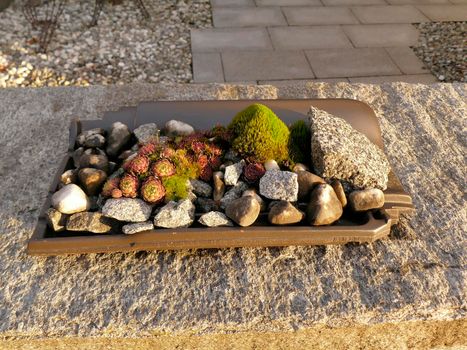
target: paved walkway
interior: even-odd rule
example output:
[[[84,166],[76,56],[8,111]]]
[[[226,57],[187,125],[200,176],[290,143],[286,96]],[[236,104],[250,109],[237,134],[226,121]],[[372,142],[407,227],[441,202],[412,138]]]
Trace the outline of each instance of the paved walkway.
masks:
[[[280,84],[295,80],[370,82],[399,81],[418,83],[433,83],[437,79],[425,69],[410,47],[416,44],[419,33],[412,23],[431,21],[454,21],[467,20],[467,0],[212,0],[214,29],[195,30],[191,32],[194,76],[194,82],[239,82]]]

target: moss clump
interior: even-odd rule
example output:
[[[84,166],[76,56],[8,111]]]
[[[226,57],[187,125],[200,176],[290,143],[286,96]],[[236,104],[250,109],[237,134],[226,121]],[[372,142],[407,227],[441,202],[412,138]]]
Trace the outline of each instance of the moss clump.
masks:
[[[184,176],[175,175],[170,177],[162,179],[162,183],[165,189],[165,196],[166,200],[171,201],[171,200],[176,201],[187,198],[188,194],[188,177]]]
[[[267,107],[260,104],[253,104],[237,114],[233,119],[228,128],[233,133],[234,137],[232,144],[233,149],[245,157],[253,157],[259,161],[263,162],[269,159],[273,159],[280,163],[286,161],[288,158],[289,128]]]
[[[298,120],[290,126],[289,152],[291,163],[308,163],[311,158],[311,133],[310,128],[304,120]]]

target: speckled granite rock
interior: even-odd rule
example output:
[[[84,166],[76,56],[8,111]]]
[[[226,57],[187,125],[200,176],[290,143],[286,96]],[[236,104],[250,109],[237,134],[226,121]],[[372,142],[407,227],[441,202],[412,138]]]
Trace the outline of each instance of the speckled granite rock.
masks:
[[[152,210],[152,206],[148,204],[141,199],[137,198],[123,198],[113,199],[111,198],[106,201],[102,209],[103,215],[120,221],[133,222],[143,222],[148,220],[151,214]]]
[[[316,108],[311,107],[308,115],[311,126],[311,149],[313,166],[319,175],[326,179],[337,179],[342,181],[345,189],[361,189],[377,187],[383,190],[387,189],[388,176],[390,169],[390,165],[383,151],[369,140],[365,135],[357,131],[346,121]]]
[[[281,344],[299,339],[317,339],[333,327],[346,327],[333,338],[359,343],[361,331],[375,328],[370,344],[382,334],[394,336],[387,347],[411,348],[406,342],[421,333],[424,343],[409,342],[420,349],[443,347],[445,339],[459,339],[463,334],[466,304],[466,205],[460,193],[465,187],[465,145],[466,85],[436,84],[431,86],[396,83],[383,85],[305,83],[280,87],[211,85],[173,86],[140,85],[0,90],[0,126],[5,132],[0,133],[0,181],[2,188],[0,206],[0,277],[0,339],[22,339],[28,346],[34,338],[93,337],[90,347],[103,338],[168,336],[174,341],[179,334],[195,340],[194,349],[206,335],[213,345],[225,333],[236,340],[248,331],[256,345],[273,332],[286,335],[271,337],[267,344]],[[246,248],[100,254],[54,257],[31,257],[26,255],[26,244],[34,229],[52,177],[68,145],[68,124],[73,117],[92,118],[125,105],[136,105],[139,101],[161,99],[226,99],[321,98],[325,97],[359,99],[369,104],[378,115],[389,161],[408,192],[412,195],[417,212],[409,223],[404,220],[394,227],[389,238],[366,245],[351,244],[321,247]],[[431,322],[445,324],[444,328],[431,327]]]
[[[275,200],[297,201],[298,197],[298,193],[299,187],[298,182],[298,178],[297,174],[289,171],[273,170],[268,170],[261,178],[259,182],[259,191],[261,195],[267,198]]]

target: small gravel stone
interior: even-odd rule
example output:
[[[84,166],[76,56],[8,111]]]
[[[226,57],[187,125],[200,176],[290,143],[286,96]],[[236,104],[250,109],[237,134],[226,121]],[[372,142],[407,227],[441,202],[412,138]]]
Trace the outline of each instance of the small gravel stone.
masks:
[[[108,199],[105,204],[102,210],[103,215],[120,221],[133,222],[140,222],[147,221],[150,216],[152,211],[152,207],[142,200],[137,198],[120,198],[116,199]]]
[[[95,135],[101,135],[101,136],[105,135],[105,130],[102,128],[94,128],[92,129],[86,130],[79,134],[76,139],[78,145],[83,146],[85,145],[87,139],[92,136]],[[89,147],[94,147],[92,146],[86,146]]]
[[[340,181],[338,180],[333,180],[331,183],[332,188],[333,186],[334,191],[336,194],[343,207],[345,208],[347,204],[347,200],[345,192],[343,187]]]
[[[242,181],[238,181],[236,185],[229,189],[224,195],[220,201],[220,205],[222,209],[225,209],[228,204],[234,200],[240,197],[241,197],[242,193],[248,189],[248,185]]]
[[[120,122],[116,122],[112,124],[110,132],[108,139],[108,143],[106,151],[109,156],[116,156],[124,145],[130,140],[131,134],[127,126]]]
[[[69,216],[70,215],[64,214],[53,208],[49,208],[45,213],[46,219],[47,222],[49,227],[51,228],[56,232],[62,231],[65,230],[66,222]]]
[[[193,203],[189,200],[185,199],[178,202],[171,201],[160,209],[157,213],[154,219],[154,224],[156,227],[171,228],[177,228],[186,227],[190,226],[193,222],[195,217],[195,207]]]
[[[100,191],[102,186],[107,178],[107,174],[103,171],[98,169],[90,168],[84,168],[79,170],[78,175],[79,180],[81,185],[88,196],[92,196],[97,195]]]
[[[105,233],[109,232],[116,226],[113,220],[104,216],[98,212],[81,212],[72,215],[69,217],[66,225],[66,229],[70,231],[85,231],[95,233]]]
[[[109,172],[109,162],[107,156],[99,154],[84,154],[80,157],[79,164],[80,168],[95,168],[101,170],[105,172]]]
[[[72,183],[76,183],[78,178],[77,175],[77,171],[73,169],[71,169],[66,171],[61,175],[60,180],[62,184],[67,185]]]
[[[288,171],[272,170],[268,170],[265,174],[260,180],[259,186],[260,194],[265,197],[270,199],[277,200],[283,200],[292,202],[297,201],[298,193],[298,187],[297,174]]]
[[[218,171],[213,173],[213,181],[214,185],[213,198],[216,201],[220,201],[224,195],[225,191],[225,183],[223,182],[224,174],[220,171]]]
[[[301,163],[296,163],[293,168],[292,171],[296,173],[299,173],[301,171],[309,171],[309,170],[308,166],[305,165]]]
[[[245,165],[245,162],[246,161],[242,160],[232,165],[227,166],[225,169],[224,177],[224,181],[225,185],[230,186],[236,185],[242,173],[243,169]]]
[[[230,226],[234,226],[231,220],[229,220],[225,214],[221,212],[217,211],[211,211],[201,216],[198,221],[203,225],[210,227]]]
[[[88,210],[90,207],[90,202],[87,196],[83,190],[78,186],[74,184],[70,184],[65,186],[58,191],[53,194],[51,199],[52,205],[55,209],[64,214],[72,214]]]
[[[307,218],[310,224],[315,226],[328,225],[333,223],[339,219],[342,216],[343,210],[341,203],[331,186],[327,184],[319,184],[312,190],[309,203],[307,209]]]
[[[244,196],[230,202],[226,208],[225,212],[227,216],[239,225],[244,227],[252,225],[258,217],[260,212],[260,206],[256,199],[252,196]]]
[[[106,142],[105,137],[99,134],[95,134],[87,137],[86,138],[84,144],[85,147],[93,148],[100,147],[104,146],[105,142]]]
[[[367,190],[355,191],[351,192],[349,196],[349,201],[351,208],[355,211],[364,211],[372,209],[381,208],[384,204],[384,194],[382,190],[376,189],[365,189]]]
[[[271,170],[280,170],[280,168],[276,161],[274,160],[267,160],[264,164],[266,171]]]
[[[285,201],[280,201],[274,205],[271,209],[268,214],[268,219],[271,224],[280,225],[285,225],[297,223],[301,221],[305,216],[303,212],[299,210],[295,207],[289,202]]]
[[[73,161],[74,165],[74,167],[79,168],[80,166],[80,160],[82,156],[84,153],[84,148],[82,147],[80,147],[73,151],[72,156]]]
[[[139,126],[139,127],[134,130],[134,134],[137,139],[139,143],[147,143],[151,141],[157,141],[158,139],[159,134],[159,130],[156,123],[148,123],[148,124],[144,124]]]
[[[189,135],[195,132],[194,128],[190,125],[184,122],[176,120],[169,120],[165,125],[165,130],[168,135],[177,136],[175,135],[182,136]]]
[[[298,188],[298,199],[301,200],[306,199],[312,188],[318,184],[322,184],[327,183],[322,178],[314,174],[307,171],[299,171],[295,173],[297,173]]]
[[[128,235],[137,233],[139,232],[153,230],[154,226],[152,222],[151,221],[147,221],[145,222],[141,222],[124,225],[122,228],[123,233]]]
[[[196,196],[200,197],[204,197],[208,198],[211,197],[213,190],[211,186],[207,183],[203,181],[195,179],[191,179],[190,182],[191,189]]]

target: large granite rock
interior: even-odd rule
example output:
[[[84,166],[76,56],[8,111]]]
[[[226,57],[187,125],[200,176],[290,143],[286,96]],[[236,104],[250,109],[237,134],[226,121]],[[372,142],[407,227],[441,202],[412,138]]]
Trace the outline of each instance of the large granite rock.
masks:
[[[317,108],[311,107],[309,113],[311,133],[311,149],[313,165],[318,174],[326,179],[336,179],[341,180],[347,189],[355,189],[378,188],[383,190],[387,188],[388,176],[390,169],[390,165],[383,151],[369,140],[365,135],[356,130],[346,121]]]
[[[381,85],[305,83],[280,87],[211,85],[173,86],[142,85],[0,90],[0,126],[5,132],[0,132],[0,182],[2,186],[0,206],[0,336],[6,349],[14,349],[13,342],[24,342],[16,348],[40,348],[38,342],[56,339],[59,348],[65,342],[86,343],[82,348],[97,348],[98,342],[128,341],[126,349],[137,348],[138,336],[148,342],[166,338],[169,345],[151,348],[214,347],[219,341],[260,348],[298,344],[303,348],[334,348],[343,347],[366,348],[370,344],[377,348],[441,348],[464,345],[466,285],[465,263],[466,249],[466,207],[460,191],[465,187],[465,147],[466,85],[438,84],[430,86],[398,83]],[[410,224],[402,219],[388,238],[373,243],[310,247],[216,249],[77,255],[54,257],[31,257],[26,254],[26,245],[35,227],[52,178],[68,145],[68,124],[73,117],[94,118],[108,111],[147,100],[188,99],[240,99],[321,98],[325,97],[359,99],[373,107],[380,122],[387,155],[395,172],[413,198],[417,211]],[[385,335],[387,343],[378,341]]]

